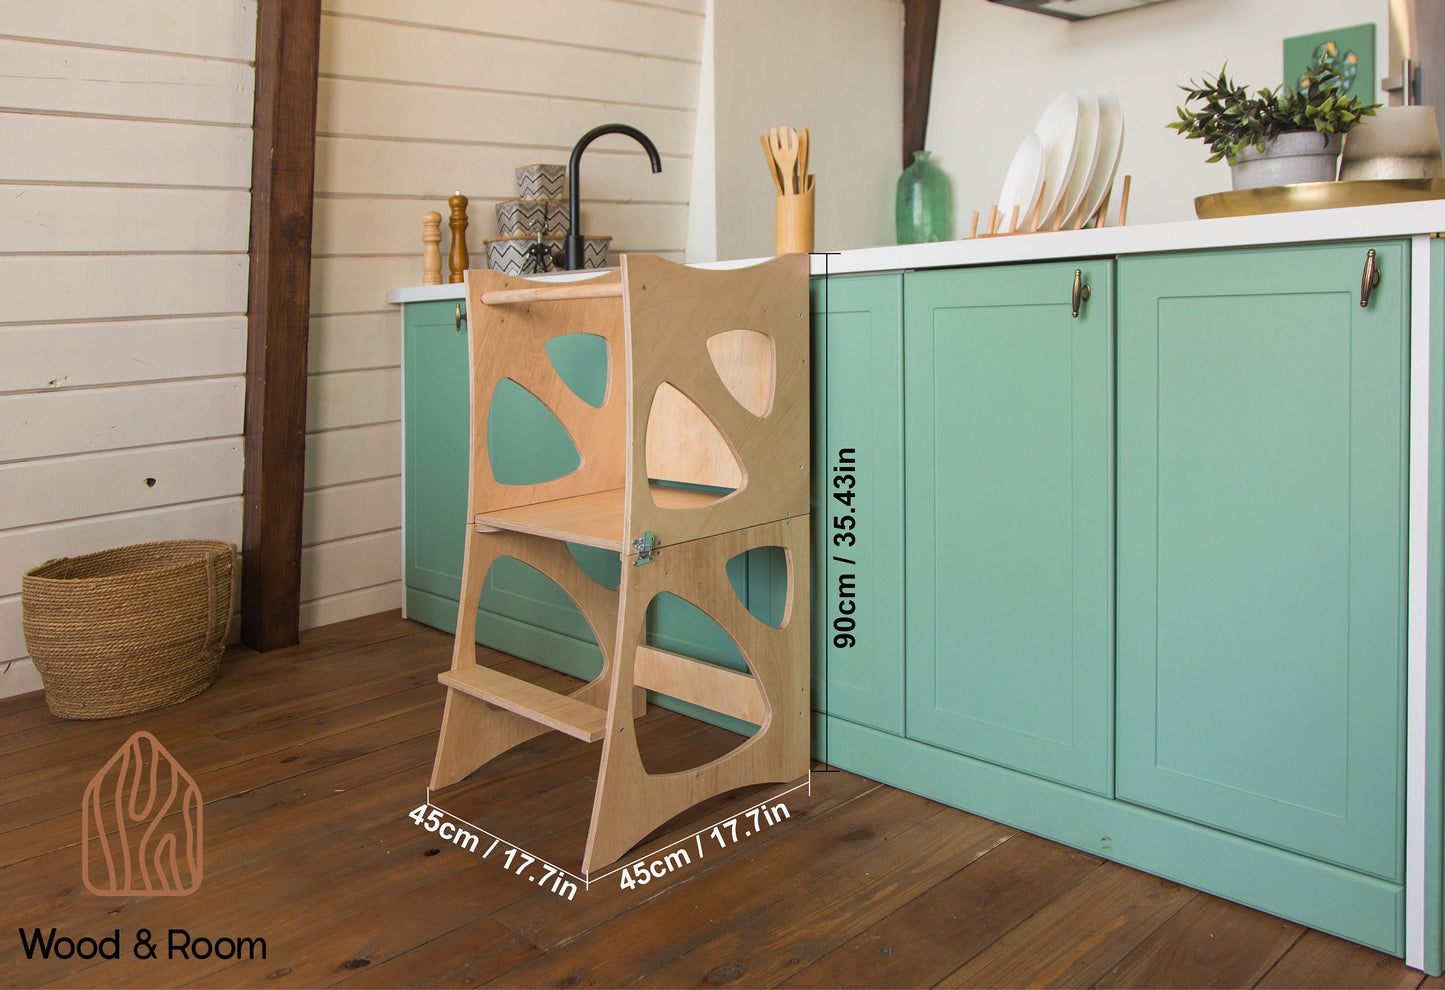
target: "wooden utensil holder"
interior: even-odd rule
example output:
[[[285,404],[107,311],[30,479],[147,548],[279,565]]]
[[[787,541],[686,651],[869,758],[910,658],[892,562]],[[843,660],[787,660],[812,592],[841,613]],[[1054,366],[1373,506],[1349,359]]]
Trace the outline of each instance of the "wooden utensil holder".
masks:
[[[814,249],[814,189],[810,187],[802,193],[775,196],[775,254],[808,253]]]

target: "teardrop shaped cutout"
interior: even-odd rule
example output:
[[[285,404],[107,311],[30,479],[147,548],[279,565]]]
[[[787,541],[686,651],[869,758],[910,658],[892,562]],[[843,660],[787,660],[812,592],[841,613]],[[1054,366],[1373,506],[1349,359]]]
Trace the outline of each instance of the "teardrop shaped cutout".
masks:
[[[605,338],[592,333],[571,333],[547,339],[544,346],[554,368],[565,385],[583,401],[595,408],[600,408],[606,400],[609,355]]]
[[[692,603],[668,592],[660,592],[649,603],[643,644],[751,677],[751,672],[733,640],[713,619]],[[703,755],[690,751],[682,753],[659,746],[652,753],[638,741],[644,768],[650,773],[679,772],[722,757],[746,740],[710,735],[706,739],[712,748]],[[745,737],[753,736],[759,724],[667,695],[662,705],[679,713],[717,725]],[[734,582],[735,590],[743,572],[739,568]]]
[[[487,447],[493,475],[499,483],[507,485],[535,485],[560,478],[576,470],[581,465],[581,457],[575,444],[557,417],[537,398],[513,380],[501,379],[494,391],[488,416]]]
[[[776,359],[773,339],[768,335],[752,329],[735,329],[716,334],[708,338],[707,345],[712,362],[723,383],[738,402],[755,416],[764,417],[770,413],[773,404],[776,378]]]
[[[671,384],[664,382],[656,389],[649,416],[646,437],[646,460],[648,477],[652,479],[722,489],[735,490],[743,486],[745,478],[741,462],[716,424],[698,405]]]
[[[781,628],[787,621],[791,612],[793,587],[790,556],[784,547],[774,545],[755,547],[728,560],[728,573],[735,594],[753,617],[773,628]],[[734,575],[735,569],[741,569],[747,576],[742,591]]]
[[[602,669],[603,655],[592,627],[569,594],[554,580],[536,567],[515,557],[503,555],[494,560],[487,573],[479,608],[479,629],[496,628],[496,615],[515,616],[521,613],[537,617],[531,621],[560,634],[549,639],[547,665],[587,681],[595,678]],[[493,641],[507,649],[507,639]]]

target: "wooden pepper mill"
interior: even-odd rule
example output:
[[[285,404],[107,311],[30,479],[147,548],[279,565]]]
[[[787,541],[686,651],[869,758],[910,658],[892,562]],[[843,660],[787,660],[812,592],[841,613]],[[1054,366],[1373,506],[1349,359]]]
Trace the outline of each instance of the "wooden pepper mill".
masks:
[[[440,213],[433,211],[423,213],[423,285],[437,285],[442,283],[442,260],[439,246],[442,237],[440,227],[442,217]]]
[[[464,281],[464,274],[469,265],[469,256],[465,238],[465,234],[468,223],[466,208],[468,201],[459,191],[448,200],[451,210],[449,222],[452,238],[449,260],[450,271],[449,282],[460,283]]]

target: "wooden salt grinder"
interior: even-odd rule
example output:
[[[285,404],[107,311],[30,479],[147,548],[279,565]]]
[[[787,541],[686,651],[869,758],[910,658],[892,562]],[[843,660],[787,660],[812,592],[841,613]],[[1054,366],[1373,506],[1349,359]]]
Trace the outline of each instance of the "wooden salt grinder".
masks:
[[[468,220],[466,212],[467,198],[458,192],[448,200],[451,210],[449,222],[452,238],[449,260],[450,271],[449,282],[460,283],[464,281],[464,274],[469,265],[469,257],[465,237]]]
[[[423,285],[437,285],[442,283],[442,260],[439,246],[442,236],[440,230],[441,214],[433,211],[423,213]]]

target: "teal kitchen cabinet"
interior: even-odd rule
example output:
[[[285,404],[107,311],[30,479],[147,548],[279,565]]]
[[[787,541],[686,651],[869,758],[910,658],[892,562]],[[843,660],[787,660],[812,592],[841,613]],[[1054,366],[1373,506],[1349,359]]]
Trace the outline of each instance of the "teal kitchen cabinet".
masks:
[[[446,300],[408,303],[404,308],[403,490],[405,603],[407,617],[449,631],[455,630],[466,521],[469,385],[465,302]],[[482,596],[476,640],[484,645],[588,679],[600,670],[601,654],[583,617],[563,591],[539,572],[509,557],[495,563]],[[504,381],[496,394],[488,443],[499,480],[526,483],[564,474],[579,465],[577,450],[555,417],[519,386]],[[648,642],[743,670],[745,664],[724,632],[691,604],[662,595],[649,613]],[[596,335],[576,334],[552,340],[547,350],[562,379],[585,401],[601,404],[608,356]],[[752,611],[766,619],[780,608],[786,585],[786,564],[759,550],[729,565],[733,587]],[[578,545],[568,545],[581,566],[599,582],[616,586],[621,565],[615,553]]]
[[[902,276],[866,275],[815,280],[813,287],[814,447],[815,647],[813,701],[816,710],[899,735],[903,734],[903,533]],[[817,750],[826,759],[826,741]]]
[[[1120,259],[1119,263],[1118,498],[1118,797],[1388,880],[1402,879],[1406,435],[1408,248],[1399,242]],[[1365,307],[1360,306],[1361,270],[1372,247],[1386,276]]]
[[[906,735],[916,740],[1107,796],[1112,788],[1113,704],[1113,293],[1111,260],[909,273],[905,278],[904,317],[906,509]]]

